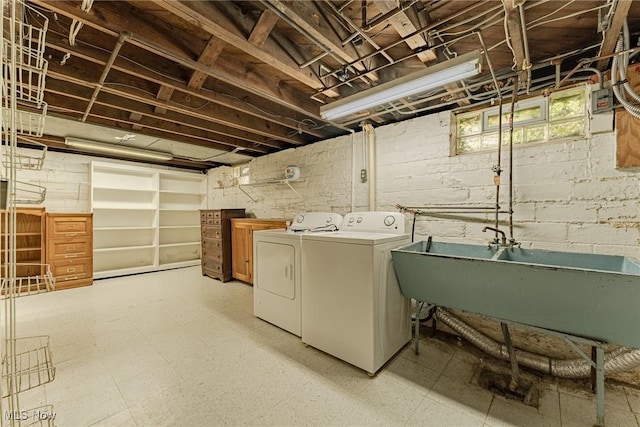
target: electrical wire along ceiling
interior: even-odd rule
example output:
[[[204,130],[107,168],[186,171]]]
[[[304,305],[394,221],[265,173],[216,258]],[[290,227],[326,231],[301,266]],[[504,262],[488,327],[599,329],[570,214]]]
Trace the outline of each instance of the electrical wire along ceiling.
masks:
[[[103,149],[99,155],[128,158],[127,147],[162,153],[145,161],[196,169],[237,162],[330,138],[360,129],[363,123],[379,126],[438,111],[479,107],[511,94],[514,87],[523,98],[592,78],[610,68],[625,21],[628,25],[630,46],[635,46],[640,25],[640,1],[552,1],[546,0],[452,1],[385,0],[377,1],[170,1],[61,1],[26,0],[24,21],[48,20],[45,57],[48,62],[44,100],[48,107],[47,115],[69,124],[45,129],[42,141],[54,150],[85,153],[88,145],[65,144],[65,137],[119,146],[116,150]],[[79,124],[101,127],[95,138],[87,138]],[[467,72],[455,72],[466,64]]]

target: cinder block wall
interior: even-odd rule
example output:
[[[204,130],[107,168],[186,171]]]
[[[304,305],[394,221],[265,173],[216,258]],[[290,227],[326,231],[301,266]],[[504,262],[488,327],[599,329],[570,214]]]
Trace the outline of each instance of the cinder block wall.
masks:
[[[516,147],[513,156],[513,208],[514,238],[525,247],[618,254],[640,258],[640,169],[615,169],[615,132],[597,134],[589,139]],[[255,159],[247,164],[248,176],[238,178],[240,167],[222,167],[209,170],[209,208],[243,207],[258,217],[289,217],[299,212],[327,210],[344,214],[352,210],[351,194],[353,178],[354,201],[353,209],[357,211],[369,210],[369,183],[360,183],[360,170],[363,164],[362,132],[345,136]],[[395,206],[471,205],[494,206],[496,192],[491,167],[497,163],[496,151],[452,156],[450,146],[450,114],[441,113],[375,129],[376,137],[376,206],[370,210],[396,210]],[[418,218],[416,226],[416,240],[432,236],[450,241],[485,242],[494,236],[481,232],[483,227],[494,223],[493,213],[481,214],[444,214]],[[236,184],[240,178],[255,184],[283,178],[286,165],[299,165],[302,180],[291,184],[301,197],[282,184],[247,185],[242,187],[250,196],[245,195]],[[501,209],[507,210],[509,205],[509,153],[506,147],[502,155]],[[508,232],[508,214],[500,214],[500,227]],[[352,154],[355,154],[355,170],[352,169]]]
[[[26,207],[45,207],[48,212],[90,212],[90,161],[95,159],[89,156],[73,155],[48,151],[41,170],[17,169],[16,174],[16,180],[30,184],[46,187],[45,201],[38,205],[20,204]],[[40,157],[42,152],[38,150],[19,148],[18,152],[25,156]],[[19,189],[24,188],[18,183],[18,198],[30,197]]]
[[[513,156],[514,210],[514,238],[525,247],[625,255],[640,259],[640,169],[615,169],[615,133],[611,131],[585,139],[515,148]],[[447,205],[495,205],[495,191],[492,168],[497,161],[496,151],[450,156],[450,113],[443,113],[376,128],[376,206],[371,210],[395,210],[396,203],[406,206]],[[209,170],[209,207],[242,207],[259,217],[289,217],[300,211],[326,210],[345,214],[351,210],[351,177],[355,180],[353,209],[357,211],[369,210],[369,183],[360,183],[363,153],[362,133],[346,136],[256,159],[248,164],[250,182],[282,178],[286,166],[293,163],[301,168],[303,182],[292,184],[303,198],[299,200],[283,185],[246,186],[255,202],[246,197],[234,184],[234,167],[225,167]],[[483,227],[494,223],[494,214],[445,214],[440,216],[420,217],[416,224],[416,241],[431,236],[440,240],[480,243],[486,242],[494,236],[481,231]],[[578,358],[564,343],[548,337],[516,330],[513,334],[515,344],[521,348],[560,358]],[[508,210],[509,154],[503,151],[500,207]],[[466,315],[466,320],[487,335],[501,342],[500,328],[494,323]],[[640,369],[612,376],[626,383],[640,385]],[[501,215],[500,227],[508,232],[508,215]],[[352,169],[352,147],[355,147],[355,170]]]

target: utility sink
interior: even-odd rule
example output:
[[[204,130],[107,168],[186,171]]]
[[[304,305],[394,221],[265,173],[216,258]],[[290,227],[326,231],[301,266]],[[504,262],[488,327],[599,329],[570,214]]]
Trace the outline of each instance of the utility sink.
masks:
[[[509,321],[640,349],[640,264],[637,260],[623,256],[540,250],[441,242],[429,240],[411,244],[391,251],[394,266],[402,292],[405,296],[438,305]]]
[[[508,248],[502,248],[494,255],[493,259],[501,261],[507,261],[553,267],[570,268],[575,268],[579,269],[634,274],[636,275],[640,274],[640,263],[623,256],[607,255],[540,250],[536,249]]]

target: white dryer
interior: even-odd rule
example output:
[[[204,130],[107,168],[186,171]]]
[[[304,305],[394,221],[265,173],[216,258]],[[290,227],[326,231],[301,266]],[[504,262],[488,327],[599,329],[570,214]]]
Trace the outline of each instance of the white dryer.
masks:
[[[317,234],[303,236],[302,271],[302,342],[312,346],[365,370],[369,375],[373,375],[410,340],[410,301],[402,295],[392,264],[391,251],[410,242],[410,236],[406,232],[406,217],[398,212],[361,212],[347,214],[339,231],[327,235]]]
[[[341,226],[342,216],[336,213],[310,212],[296,215],[293,219],[290,227],[286,230],[273,230],[257,231],[253,233],[254,284],[254,315],[296,335],[301,336],[301,292],[302,236],[314,233],[323,233],[335,231]]]

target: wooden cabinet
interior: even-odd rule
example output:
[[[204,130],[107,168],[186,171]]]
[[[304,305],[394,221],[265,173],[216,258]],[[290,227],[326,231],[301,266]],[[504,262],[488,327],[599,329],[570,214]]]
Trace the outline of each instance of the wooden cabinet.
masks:
[[[253,282],[253,232],[259,230],[278,229],[282,229],[286,228],[286,220],[282,219],[241,218],[243,219],[232,219],[232,243],[233,253],[232,257],[233,273],[233,278],[252,284]]]
[[[16,241],[16,277],[24,277],[39,276],[46,274],[45,267],[46,262],[45,255],[46,251],[45,240],[45,208],[16,208],[16,231],[15,235]],[[6,253],[5,240],[5,222],[7,219],[7,211],[1,211],[0,229],[2,250],[0,264],[4,266]]]
[[[46,259],[56,280],[56,289],[63,289],[91,285],[93,281],[93,236],[92,213],[47,213],[46,218],[47,242]]]
[[[245,209],[219,209],[217,210],[201,210],[200,213],[202,256],[202,274],[224,282],[232,279],[232,251],[231,220],[234,218],[240,218],[245,216]]]

